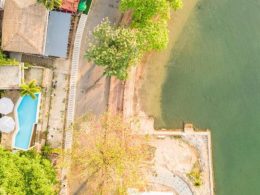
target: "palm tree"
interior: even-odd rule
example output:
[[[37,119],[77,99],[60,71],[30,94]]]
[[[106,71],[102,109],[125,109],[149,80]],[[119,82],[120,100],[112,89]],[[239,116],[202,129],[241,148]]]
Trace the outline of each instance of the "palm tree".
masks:
[[[62,0],[38,0],[38,2],[43,4],[48,10],[53,10],[55,8],[60,8],[62,4]]]
[[[22,96],[28,95],[30,96],[34,99],[36,98],[35,93],[37,93],[41,91],[41,87],[36,84],[36,80],[33,80],[28,83],[29,84],[24,83],[20,86],[21,92],[20,92]]]

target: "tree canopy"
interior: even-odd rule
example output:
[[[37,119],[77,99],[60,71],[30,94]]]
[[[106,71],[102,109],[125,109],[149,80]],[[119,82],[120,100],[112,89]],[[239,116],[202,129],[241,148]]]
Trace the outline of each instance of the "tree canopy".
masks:
[[[120,9],[123,11],[131,10],[133,12],[131,28],[138,30],[138,38],[140,50],[144,52],[148,52],[154,50],[161,50],[167,47],[168,41],[168,28],[167,23],[170,17],[170,12],[171,8],[176,10],[182,7],[182,0],[121,0]]]
[[[145,52],[149,52],[155,50],[161,50],[166,48],[168,43],[168,21],[170,18],[170,10],[172,9],[176,10],[182,7],[182,1],[180,0],[121,0],[120,5],[120,10],[125,11],[132,10],[132,21],[130,28],[122,27],[117,27],[113,25],[106,19],[100,24],[96,28],[93,33],[94,39],[93,43],[90,44],[89,48],[86,52],[86,56],[88,60],[93,62],[97,65],[104,67],[104,75],[111,77],[114,76],[121,80],[126,80],[129,66],[134,65]]]
[[[124,122],[121,116],[109,114],[105,114],[100,117],[91,116],[84,122],[81,121],[81,124],[86,124],[86,127],[76,125],[75,130],[77,128],[73,151],[73,158],[74,166],[81,169],[77,171],[80,172],[82,177],[80,180],[87,180],[86,189],[89,189],[88,194],[126,194],[126,190],[130,187],[142,187],[145,183],[142,164],[148,155],[145,139],[141,136],[133,135],[129,125]]]
[[[1,161],[0,166],[0,194],[9,194],[26,195],[30,194],[49,195],[56,194],[55,190],[56,178],[56,174],[49,160],[45,159],[35,152],[34,151],[13,153],[2,148],[0,148],[0,157]]]
[[[90,44],[89,48],[86,53],[86,58],[91,61],[100,66],[104,66],[104,75],[111,77],[111,76],[115,76],[119,79],[122,80],[126,79],[128,67],[132,65],[137,62],[138,56],[138,50],[136,36],[134,32],[130,29],[128,29],[121,27],[117,27],[113,25],[106,19],[96,27],[93,33],[94,39],[94,43]]]
[[[37,3],[42,3],[48,10],[52,10],[56,8],[60,8],[62,4],[62,0],[36,0],[39,2]]]

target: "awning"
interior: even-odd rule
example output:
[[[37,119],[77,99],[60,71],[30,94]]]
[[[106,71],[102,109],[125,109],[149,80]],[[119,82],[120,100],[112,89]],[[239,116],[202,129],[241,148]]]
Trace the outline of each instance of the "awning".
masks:
[[[15,121],[13,120],[14,119],[8,116],[3,116],[5,117],[0,118],[0,131],[7,133],[9,133],[13,131],[15,127]]]
[[[11,99],[4,97],[0,99],[0,113],[5,115],[11,113],[13,111],[14,105]]]

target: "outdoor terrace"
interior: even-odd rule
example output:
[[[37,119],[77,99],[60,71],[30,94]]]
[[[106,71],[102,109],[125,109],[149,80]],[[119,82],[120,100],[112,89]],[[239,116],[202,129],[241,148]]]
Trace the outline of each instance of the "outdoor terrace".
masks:
[[[21,84],[23,77],[23,70],[22,65],[21,64],[17,66],[13,65],[4,66],[0,66],[0,89],[18,89]]]

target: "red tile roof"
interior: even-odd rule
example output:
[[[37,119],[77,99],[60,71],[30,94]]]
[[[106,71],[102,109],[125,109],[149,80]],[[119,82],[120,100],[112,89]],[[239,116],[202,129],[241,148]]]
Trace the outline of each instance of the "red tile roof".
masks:
[[[62,4],[61,8],[67,11],[73,12],[77,12],[79,2],[81,1],[79,0],[62,0]]]

